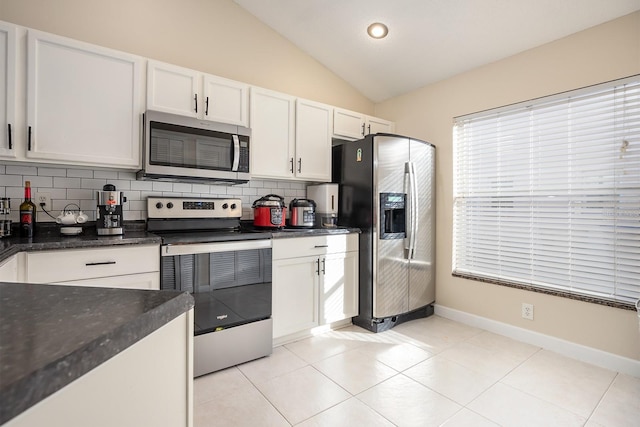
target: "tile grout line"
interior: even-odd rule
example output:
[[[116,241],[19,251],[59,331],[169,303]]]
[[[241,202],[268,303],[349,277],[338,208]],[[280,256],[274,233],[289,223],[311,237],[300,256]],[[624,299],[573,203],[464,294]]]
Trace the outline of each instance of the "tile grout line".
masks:
[[[587,418],[586,417],[586,422],[588,423],[603,401],[608,393],[611,389],[617,378],[619,377],[620,373],[616,371],[616,374],[612,379],[609,385],[603,393],[602,395]]]

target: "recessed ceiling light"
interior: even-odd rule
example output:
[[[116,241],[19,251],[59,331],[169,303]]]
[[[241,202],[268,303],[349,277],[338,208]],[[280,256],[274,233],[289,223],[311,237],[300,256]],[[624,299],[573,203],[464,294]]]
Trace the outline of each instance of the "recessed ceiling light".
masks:
[[[388,33],[388,27],[384,24],[377,22],[368,26],[367,31],[370,37],[374,38],[379,39],[386,37]]]

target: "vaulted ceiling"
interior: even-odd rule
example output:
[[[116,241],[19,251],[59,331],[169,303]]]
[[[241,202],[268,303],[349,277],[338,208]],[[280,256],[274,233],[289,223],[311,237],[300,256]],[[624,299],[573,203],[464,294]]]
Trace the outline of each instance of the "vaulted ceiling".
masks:
[[[577,32],[633,12],[640,9],[640,0],[233,0],[239,5],[345,80],[374,102],[378,102],[564,37]],[[372,22],[384,22],[389,28],[388,37],[378,40],[370,38],[365,31]]]

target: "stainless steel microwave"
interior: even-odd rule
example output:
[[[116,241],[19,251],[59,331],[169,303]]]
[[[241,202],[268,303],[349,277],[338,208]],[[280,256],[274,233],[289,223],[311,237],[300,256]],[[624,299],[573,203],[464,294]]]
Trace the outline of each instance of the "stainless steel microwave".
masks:
[[[143,169],[137,173],[137,179],[150,179],[174,181],[207,181],[230,184],[247,183],[250,178],[250,129],[245,127],[203,120],[155,111],[148,111],[144,114],[143,149]]]

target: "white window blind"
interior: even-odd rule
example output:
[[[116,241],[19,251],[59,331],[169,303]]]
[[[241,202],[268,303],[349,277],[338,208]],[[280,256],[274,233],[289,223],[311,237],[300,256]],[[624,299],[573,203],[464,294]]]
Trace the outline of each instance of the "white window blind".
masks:
[[[640,298],[640,75],[626,79],[497,109],[456,118],[454,124],[454,221],[453,274],[501,283],[532,286],[629,304]]]

